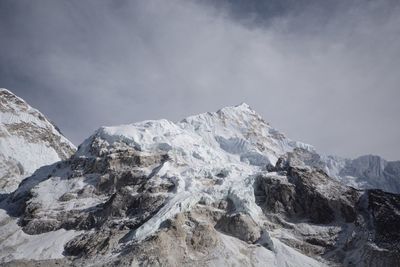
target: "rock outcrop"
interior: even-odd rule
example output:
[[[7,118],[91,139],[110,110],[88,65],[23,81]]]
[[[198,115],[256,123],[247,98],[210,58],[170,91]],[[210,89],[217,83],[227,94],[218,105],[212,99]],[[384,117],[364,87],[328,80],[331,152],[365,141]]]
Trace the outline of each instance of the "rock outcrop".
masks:
[[[399,250],[400,238],[398,234],[400,195],[388,193],[378,190],[359,190],[343,185],[335,179],[330,177],[322,170],[307,166],[298,159],[297,150],[278,160],[273,172],[260,175],[256,181],[255,188],[256,201],[262,208],[265,215],[291,233],[292,237],[286,240],[287,244],[302,244],[298,247],[306,254],[318,254],[330,262],[346,266],[396,266],[400,264],[399,257]]]

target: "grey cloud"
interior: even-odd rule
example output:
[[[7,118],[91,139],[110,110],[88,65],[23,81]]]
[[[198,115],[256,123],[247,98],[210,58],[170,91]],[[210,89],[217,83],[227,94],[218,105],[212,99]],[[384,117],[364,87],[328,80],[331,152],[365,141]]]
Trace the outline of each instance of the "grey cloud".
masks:
[[[368,153],[380,154],[389,159],[400,158],[399,145],[400,127],[398,123],[400,91],[400,10],[395,1],[325,1],[282,1],[281,6],[260,8],[262,1],[248,1],[252,4],[243,9],[244,1],[185,1],[181,0],[117,1],[5,1],[0,4],[0,27],[1,51],[0,86],[9,88],[40,109],[60,126],[66,136],[79,143],[99,126],[126,123],[147,119],[167,118],[177,120],[189,115],[243,102],[247,102],[275,127],[286,132],[289,136],[312,144],[325,153],[352,156]]]

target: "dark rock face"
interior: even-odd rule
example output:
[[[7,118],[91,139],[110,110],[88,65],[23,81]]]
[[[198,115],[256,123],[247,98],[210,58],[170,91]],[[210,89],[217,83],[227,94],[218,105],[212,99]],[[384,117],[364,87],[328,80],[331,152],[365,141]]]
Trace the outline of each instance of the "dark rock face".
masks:
[[[236,214],[223,216],[217,223],[215,227],[219,230],[242,240],[249,243],[255,243],[261,236],[261,230],[257,224],[249,215],[241,213]]]
[[[100,254],[106,251],[109,247],[115,231],[109,230],[103,230],[97,231],[92,233],[80,235],[67,243],[65,246],[65,254],[73,256],[81,256],[85,255],[88,256],[92,256],[96,254]]]
[[[176,217],[165,222],[165,226],[160,229],[156,235],[148,238],[145,242],[127,247],[122,257],[114,262],[115,266],[127,266],[132,265],[132,258],[136,259],[135,263],[139,261],[141,266],[206,266],[211,256],[215,257],[212,253],[213,249],[220,245],[217,232],[213,226],[213,221],[204,214],[205,210],[196,210],[191,212],[180,213]],[[194,256],[198,259],[193,262],[191,260]]]
[[[384,192],[380,190],[366,190],[357,205],[358,211],[358,216],[354,230],[351,234],[351,238],[349,238],[345,248],[348,255],[344,262],[346,266],[371,266],[375,267],[382,266],[400,266],[400,242],[398,230],[399,225],[399,195]]]
[[[400,266],[400,195],[388,193],[378,190],[368,190],[364,192],[342,185],[328,176],[323,171],[310,167],[306,167],[289,157],[289,160],[282,158],[278,161],[275,167],[268,169],[276,173],[263,174],[256,178],[254,187],[257,203],[263,210],[266,215],[277,217],[283,227],[289,227],[284,221],[309,223],[312,228],[314,223],[321,227],[340,226],[341,230],[337,232],[333,232],[330,238],[313,237],[294,226],[294,231],[304,242],[300,248],[306,253],[315,246],[321,248],[321,256],[332,261],[348,266]],[[292,241],[288,241],[293,246],[297,245]]]
[[[268,177],[258,176],[255,186],[255,193],[257,204],[267,211],[270,211],[275,213],[284,212],[291,216],[295,214],[294,208],[295,196],[295,186],[292,184],[275,177]]]
[[[109,218],[129,218],[129,221],[118,227],[126,227],[131,229],[135,229],[148,219],[162,207],[166,197],[161,195],[155,196],[149,193],[145,193],[138,195],[132,196],[130,191],[123,189],[112,195],[112,196],[99,210],[93,213],[93,217],[98,226],[107,223]],[[113,226],[119,225],[117,224]]]
[[[97,157],[73,157],[68,162],[69,169],[67,177],[63,178],[71,181],[78,180],[90,181],[89,185],[75,191],[70,191],[60,196],[59,201],[66,204],[89,198],[105,199],[102,203],[89,209],[53,210],[44,209],[39,203],[30,201],[33,196],[29,188],[25,194],[21,204],[23,211],[20,223],[26,233],[31,234],[38,234],[63,228],[67,229],[84,230],[105,228],[136,229],[162,207],[167,196],[175,187],[174,181],[169,178],[163,179],[162,183],[154,184],[151,178],[156,175],[158,170],[168,159],[166,155],[156,153],[152,154],[144,153],[131,149],[108,150],[109,153],[97,153]],[[143,172],[142,168],[155,168],[148,174]]]
[[[312,223],[329,223],[333,221],[335,217],[333,209],[330,206],[329,200],[322,195],[318,191],[314,190],[311,178],[317,179],[318,180],[322,178],[320,173],[315,172],[315,173],[309,172],[294,168],[289,168],[288,173],[288,180],[295,185],[296,190],[295,201],[294,209],[295,213],[300,216],[304,216],[309,217]]]
[[[373,222],[375,226],[375,241],[382,247],[389,249],[394,249],[400,252],[400,195],[388,193],[384,192],[380,190],[367,190],[368,198],[368,208],[373,218]]]
[[[321,171],[304,169],[293,167],[288,167],[284,178],[277,176],[259,176],[256,183],[256,194],[259,200],[262,194],[265,196],[265,200],[257,202],[266,212],[284,212],[288,218],[307,218],[311,223],[324,224],[333,222],[338,216],[347,222],[353,222],[356,218],[355,206],[358,196],[356,190],[350,188],[348,189],[338,183]],[[328,181],[342,194],[330,197],[326,197],[323,192],[317,189],[317,185],[322,185]]]
[[[335,219],[342,218],[347,222],[353,222],[356,218],[355,204],[357,201],[359,196],[355,189],[345,187],[335,181],[323,172],[318,170],[314,171],[302,170],[303,169],[290,168],[288,172],[289,178],[296,186],[297,194],[299,197],[299,201],[297,202],[298,210],[303,210],[303,214],[309,214],[312,223],[327,223],[331,222]],[[329,196],[327,197],[324,190],[316,190],[316,187],[327,182],[328,180],[331,187],[327,190],[331,191]]]

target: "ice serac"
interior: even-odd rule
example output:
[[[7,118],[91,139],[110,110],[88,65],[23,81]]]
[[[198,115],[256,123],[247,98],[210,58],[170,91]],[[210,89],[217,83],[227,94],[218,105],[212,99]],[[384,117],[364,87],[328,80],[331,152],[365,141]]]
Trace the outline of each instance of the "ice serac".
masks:
[[[26,180],[0,204],[9,213],[19,218],[19,225],[25,234],[33,237],[44,236],[49,240],[55,240],[61,234],[66,241],[63,253],[66,258],[59,259],[59,251],[47,259],[43,253],[21,256],[14,242],[6,252],[0,253],[0,261],[20,264],[22,260],[38,259],[47,265],[138,266],[335,266],[395,266],[399,264],[399,238],[394,227],[400,219],[397,195],[375,190],[362,191],[345,185],[325,173],[326,162],[309,145],[291,140],[268,124],[245,103],[238,106],[224,108],[218,111],[191,116],[176,123],[166,120],[156,120],[111,127],[102,127],[80,145],[77,151],[71,158],[39,170]],[[342,163],[332,160],[331,165],[341,169]]]
[[[0,193],[6,193],[14,191],[22,179],[30,175],[38,168],[70,157],[75,151],[74,145],[66,139],[50,121],[46,119],[42,113],[28,105],[25,101],[15,95],[6,89],[0,89]]]

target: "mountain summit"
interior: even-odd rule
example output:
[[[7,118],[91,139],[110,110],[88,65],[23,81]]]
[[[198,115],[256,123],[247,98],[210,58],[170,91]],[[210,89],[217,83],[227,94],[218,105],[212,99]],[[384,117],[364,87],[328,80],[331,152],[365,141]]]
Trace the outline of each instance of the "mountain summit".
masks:
[[[80,145],[72,157],[39,169],[24,181],[0,203],[0,237],[8,237],[0,239],[0,262],[18,265],[29,261],[48,266],[76,265],[103,266],[289,266],[396,266],[400,265],[399,248],[400,196],[375,189],[362,190],[347,186],[340,173],[347,165],[346,160],[319,155],[312,146],[291,140],[268,124],[246,104],[188,117],[176,123],[166,120],[153,120],[124,125],[100,128]]]

